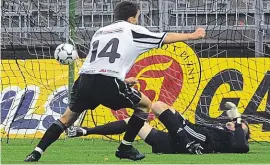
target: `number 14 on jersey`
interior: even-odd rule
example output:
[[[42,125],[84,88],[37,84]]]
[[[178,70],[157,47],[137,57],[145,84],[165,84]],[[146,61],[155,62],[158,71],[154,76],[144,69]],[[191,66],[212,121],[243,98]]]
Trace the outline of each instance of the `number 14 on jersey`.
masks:
[[[120,54],[118,53],[117,52],[118,47],[119,43],[119,39],[118,38],[114,38],[110,40],[102,50],[98,53],[99,52],[97,52],[99,45],[99,40],[93,42],[92,46],[93,46],[92,54],[90,59],[90,63],[96,60],[96,57],[98,56],[99,58],[104,57],[108,57],[109,59],[109,63],[114,63],[117,58],[120,58]],[[108,51],[108,50],[111,46],[111,51]],[[97,53],[99,54],[97,56]]]

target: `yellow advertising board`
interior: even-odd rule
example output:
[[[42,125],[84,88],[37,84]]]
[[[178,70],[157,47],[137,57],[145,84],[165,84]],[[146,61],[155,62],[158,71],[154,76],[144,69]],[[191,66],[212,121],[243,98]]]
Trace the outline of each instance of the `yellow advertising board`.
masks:
[[[194,51],[185,43],[178,43],[174,44],[166,45],[159,49],[154,49],[141,55],[128,73],[127,77],[137,77],[139,82],[135,87],[144,93],[153,101],[162,101],[172,106],[178,111],[184,114],[186,118],[193,122],[204,124],[210,124],[221,123],[226,120],[223,104],[227,101],[231,101],[237,104],[241,113],[249,121],[253,140],[260,141],[270,141],[270,125],[269,121],[270,101],[270,58],[198,58]],[[24,137],[39,138],[49,126],[52,123],[63,114],[68,104],[68,94],[67,90],[68,78],[68,67],[60,64],[55,60],[1,60],[1,136],[9,135],[9,137],[19,138]],[[118,111],[113,111],[103,106],[99,106],[96,110],[88,112],[83,121],[82,125],[91,127],[109,122],[126,118],[133,112],[128,109],[122,109]],[[151,124],[159,128],[164,128],[155,118],[152,113],[149,118]],[[81,61],[77,61],[76,73],[81,65]]]

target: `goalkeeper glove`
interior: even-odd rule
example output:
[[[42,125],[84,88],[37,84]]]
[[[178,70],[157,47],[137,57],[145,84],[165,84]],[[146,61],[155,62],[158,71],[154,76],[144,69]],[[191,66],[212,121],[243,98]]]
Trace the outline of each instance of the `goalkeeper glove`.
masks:
[[[195,141],[193,141],[189,143],[186,145],[187,150],[192,154],[202,155],[200,154],[202,154],[201,150],[205,149],[199,144],[201,143],[195,143]]]
[[[226,111],[226,112],[228,116],[231,120],[234,120],[238,118],[241,118],[241,114],[238,112],[238,108],[237,107],[234,103],[230,102],[226,102],[225,104],[225,108],[226,107],[230,110]]]

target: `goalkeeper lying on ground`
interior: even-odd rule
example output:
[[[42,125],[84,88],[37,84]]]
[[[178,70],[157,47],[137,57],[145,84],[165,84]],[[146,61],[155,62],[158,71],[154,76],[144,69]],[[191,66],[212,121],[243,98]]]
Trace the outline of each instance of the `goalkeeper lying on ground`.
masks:
[[[178,112],[173,109],[173,108],[162,102],[159,101],[153,104],[152,109],[153,112],[169,131],[167,133],[154,128],[147,123],[143,126],[138,135],[148,144],[152,147],[152,153],[159,153],[169,154],[176,153],[192,153],[196,154],[207,153],[247,153],[249,149],[248,141],[250,134],[247,121],[241,119],[241,116],[236,107],[233,103],[228,102],[224,105],[231,110],[226,111],[228,116],[232,121],[225,124],[227,125],[223,127],[212,127],[194,124],[191,123],[187,120]],[[75,127],[72,129],[68,129],[68,137],[74,137],[83,136],[92,134],[107,135],[120,134],[126,131],[128,119],[113,122],[92,128],[80,127]]]

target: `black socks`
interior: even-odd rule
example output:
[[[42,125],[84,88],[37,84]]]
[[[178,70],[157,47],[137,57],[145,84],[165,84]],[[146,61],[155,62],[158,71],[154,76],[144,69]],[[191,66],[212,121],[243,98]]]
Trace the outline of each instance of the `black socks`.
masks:
[[[93,134],[104,135],[108,135],[121,134],[126,131],[128,125],[127,124],[124,120],[119,120],[121,121],[115,121],[110,123],[104,124],[106,125],[97,126],[93,128],[92,128],[83,127],[83,130],[84,128],[87,132],[86,135]]]
[[[39,148],[44,152],[46,149],[48,147],[54,142],[58,139],[61,134],[66,128],[60,120],[56,120],[58,121],[54,121],[56,122],[54,123],[49,127],[40,141],[37,146]],[[35,149],[36,151],[38,150],[36,149]]]
[[[130,148],[132,143],[142,127],[143,127],[145,120],[138,117],[134,115],[132,115],[128,123],[127,129],[123,139],[119,147],[119,150],[126,150]]]

